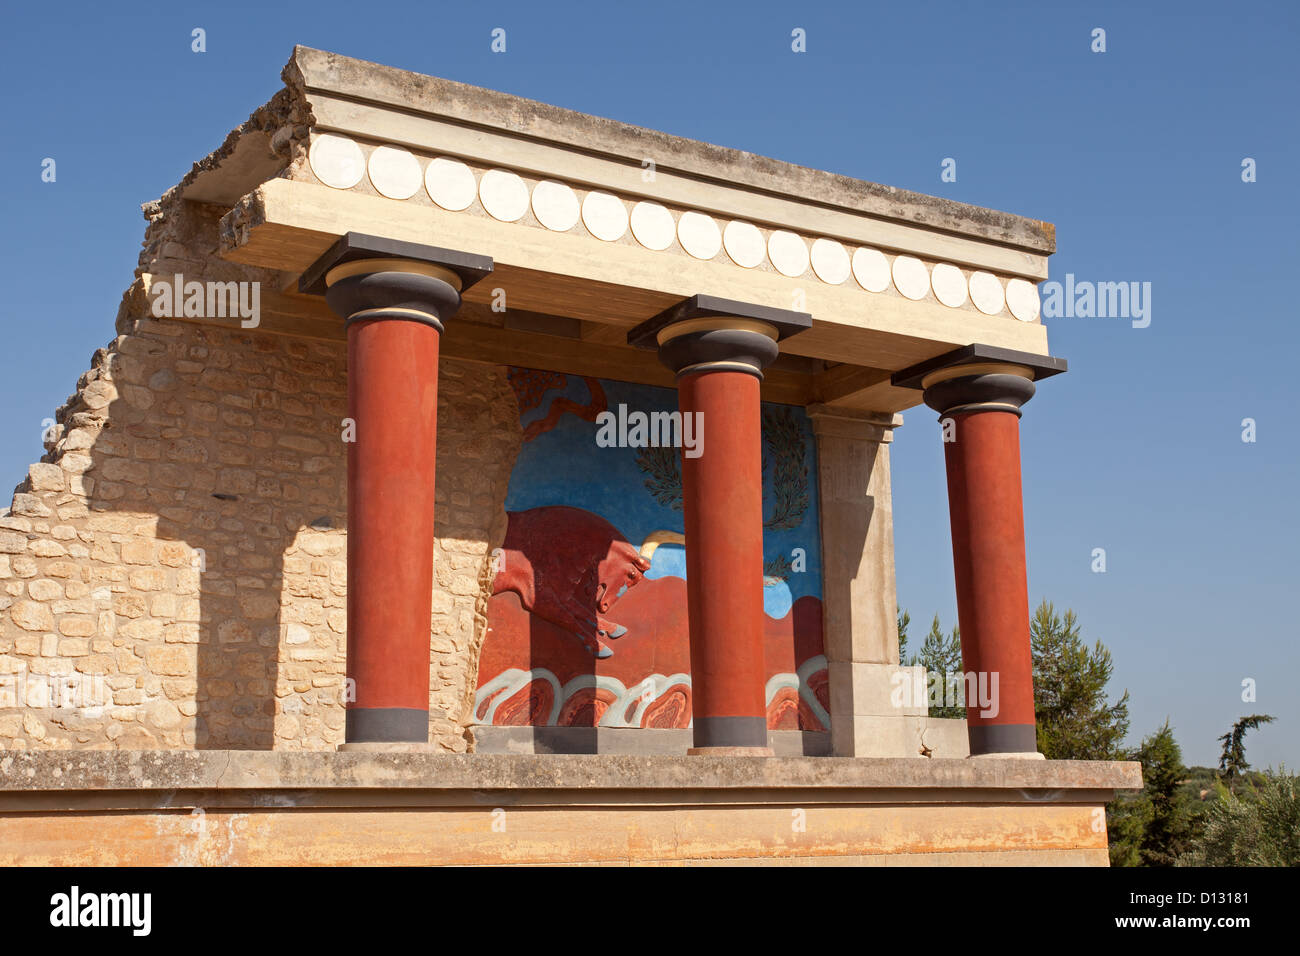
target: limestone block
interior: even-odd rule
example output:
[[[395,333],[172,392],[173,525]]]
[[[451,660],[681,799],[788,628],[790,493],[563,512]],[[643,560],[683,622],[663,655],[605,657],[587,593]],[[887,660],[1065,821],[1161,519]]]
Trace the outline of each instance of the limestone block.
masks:
[[[892,664],[877,664],[861,662],[840,662],[830,661],[828,668],[831,713],[849,716],[880,716],[885,717],[926,716],[928,707],[924,694],[924,669],[920,667],[908,667]],[[918,678],[920,683],[918,699]]]
[[[11,611],[11,620],[20,628],[30,631],[45,631],[51,629],[54,625],[53,617],[48,607],[35,601],[20,601],[14,605]]]
[[[29,484],[33,492],[42,492],[49,491],[58,492],[64,490],[65,482],[63,470],[57,465],[46,463],[37,463],[29,466],[28,473]]]

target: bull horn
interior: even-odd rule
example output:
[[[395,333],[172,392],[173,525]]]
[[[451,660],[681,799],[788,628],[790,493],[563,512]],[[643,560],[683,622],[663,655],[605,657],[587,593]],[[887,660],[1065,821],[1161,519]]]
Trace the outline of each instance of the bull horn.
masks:
[[[661,544],[672,544],[685,545],[685,534],[664,530],[659,530],[651,533],[645,538],[639,550],[641,557],[648,561],[652,560],[653,554]]]

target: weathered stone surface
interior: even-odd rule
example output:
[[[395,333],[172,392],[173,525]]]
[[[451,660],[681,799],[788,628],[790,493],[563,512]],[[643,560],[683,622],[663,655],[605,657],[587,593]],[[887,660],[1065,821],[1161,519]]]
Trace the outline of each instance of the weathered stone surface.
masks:
[[[183,740],[191,719],[183,708],[159,699],[123,710],[142,713],[155,732],[131,720],[110,733],[118,751],[0,752],[0,863],[160,865],[578,863],[794,863],[1014,865],[1107,865],[1104,805],[1118,789],[1141,786],[1138,763],[966,760],[462,755],[394,752],[151,751],[169,737]],[[29,714],[22,726],[33,741],[49,731]],[[295,731],[310,720],[286,714],[276,730]],[[197,837],[188,808],[204,809],[204,827]],[[91,804],[97,813],[67,813]]]
[[[458,755],[412,752],[371,753],[365,752],[313,753],[236,751],[152,752],[91,751],[71,753],[18,753],[0,756],[0,791],[154,790],[399,789],[422,790],[609,790],[712,791],[757,788],[781,791],[832,789],[876,790],[884,800],[890,792],[942,789],[996,791],[1003,800],[1032,801],[1053,790],[1060,801],[1093,799],[1096,791],[1141,788],[1140,764],[1133,762],[985,759],[692,757],[624,755]]]
[[[625,156],[636,162],[648,156],[672,156],[675,170],[788,196],[842,206],[885,219],[895,219],[1046,252],[1055,251],[1055,227],[1048,223],[801,166],[572,111],[528,99],[300,46],[295,49],[292,65],[313,89],[340,91],[350,98],[407,107],[417,102],[455,123],[493,126],[514,132],[525,128],[533,136],[612,156]]]
[[[153,646],[146,648],[145,659],[150,672],[154,674],[175,676],[193,674],[195,666],[193,651],[186,645],[165,645],[163,646]]]
[[[46,631],[54,626],[53,617],[48,607],[34,601],[20,601],[14,605],[11,611],[12,621],[20,628],[30,631]]]
[[[64,491],[64,471],[56,465],[47,463],[37,463],[29,467],[29,481],[33,492],[56,491]]]
[[[0,529],[0,553],[13,554],[21,553],[26,550],[28,543],[27,535],[12,530]]]
[[[28,586],[28,593],[33,600],[42,602],[64,597],[64,586],[53,580],[48,579],[32,580]]]
[[[188,748],[213,745],[324,751],[342,742],[346,612],[345,447],[339,439],[346,380],[343,343],[312,342],[193,326],[148,322],[128,325],[95,367],[118,376],[118,385],[87,375],[53,462],[34,465],[18,504],[34,514],[0,518],[0,579],[12,587],[0,597],[0,648],[9,646],[21,667],[102,675],[115,681],[115,707],[75,723],[41,719],[39,740],[13,721],[0,725],[0,750],[105,747]],[[472,503],[440,513],[436,562],[458,561],[456,592],[438,592],[431,629],[432,709],[431,738],[442,751],[462,752],[470,745],[463,727],[474,692],[486,597],[477,583],[492,546],[482,529],[504,533],[504,491],[520,440],[514,399],[502,369],[447,360],[442,363],[440,481]],[[463,456],[484,419],[503,420],[472,458]],[[155,393],[152,401],[117,401],[128,385]],[[281,683],[295,711],[271,711]],[[72,493],[83,497],[65,518],[62,511]],[[332,527],[312,527],[323,515],[335,518]],[[467,639],[450,641],[444,635],[463,630]],[[60,521],[40,515],[58,506]],[[161,695],[174,709],[148,703]]]

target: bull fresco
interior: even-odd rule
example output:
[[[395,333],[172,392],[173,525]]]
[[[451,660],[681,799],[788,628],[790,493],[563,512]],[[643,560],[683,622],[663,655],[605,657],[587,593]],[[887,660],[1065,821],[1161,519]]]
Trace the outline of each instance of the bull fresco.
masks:
[[[688,728],[691,720],[691,682],[679,449],[629,441],[630,447],[610,447],[597,439],[602,413],[669,413],[676,409],[675,390],[512,367],[509,378],[520,408],[523,444],[512,473],[506,501],[508,524],[503,546],[494,553],[495,572],[473,715],[479,725]],[[814,443],[808,419],[801,408],[764,403],[764,645],[768,725],[772,730],[829,730],[828,681],[822,643],[821,571]]]

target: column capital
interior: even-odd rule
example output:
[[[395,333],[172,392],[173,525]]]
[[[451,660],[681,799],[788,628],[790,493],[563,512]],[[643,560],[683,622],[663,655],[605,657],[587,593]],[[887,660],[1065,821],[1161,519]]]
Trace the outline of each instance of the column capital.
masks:
[[[299,292],[311,295],[324,295],[328,287],[327,274],[338,266],[363,260],[379,260],[372,271],[401,271],[400,267],[383,260],[402,260],[442,267],[454,273],[460,281],[459,291],[463,291],[492,272],[494,265],[491,257],[438,247],[353,232],[348,232],[342,236],[303,273],[299,282]]]
[[[890,378],[893,386],[923,390],[923,401],[941,414],[988,411],[1002,411],[1020,415],[1020,407],[1034,396],[1036,381],[1066,371],[1068,366],[1062,358],[978,344],[973,344],[949,352],[897,372]]]
[[[492,258],[431,246],[350,232],[342,236],[301,275],[298,289],[305,294],[324,295],[331,308],[346,319],[346,323],[391,319],[421,322],[442,331],[442,321],[459,309],[461,293],[493,270]]]
[[[632,329],[628,334],[628,343],[639,348],[658,348],[660,360],[679,376],[709,371],[738,371],[762,378],[762,372],[779,354],[778,342],[811,326],[811,315],[701,294],[697,294],[678,303]]]

